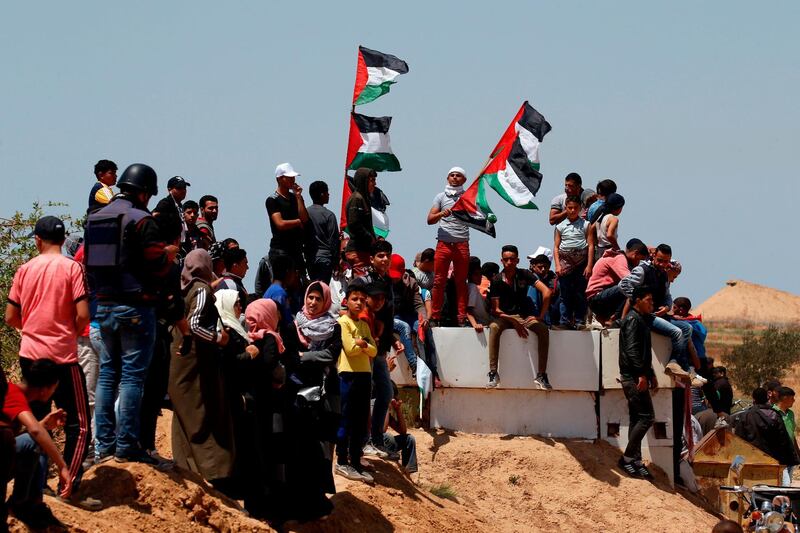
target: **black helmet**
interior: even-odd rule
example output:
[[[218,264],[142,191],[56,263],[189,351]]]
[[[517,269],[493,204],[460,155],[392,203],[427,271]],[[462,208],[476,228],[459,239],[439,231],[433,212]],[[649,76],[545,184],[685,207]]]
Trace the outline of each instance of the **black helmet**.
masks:
[[[122,191],[128,188],[156,195],[158,191],[157,184],[157,175],[153,168],[147,165],[137,163],[129,166],[125,169],[117,183],[118,186]]]

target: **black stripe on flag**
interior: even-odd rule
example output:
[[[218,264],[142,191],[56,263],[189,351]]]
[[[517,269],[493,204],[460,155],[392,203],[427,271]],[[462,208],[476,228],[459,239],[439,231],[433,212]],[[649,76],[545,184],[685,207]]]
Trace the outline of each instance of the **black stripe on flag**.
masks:
[[[401,74],[407,73],[409,69],[406,62],[392,55],[372,50],[362,46],[359,46],[359,51],[361,54],[367,67],[385,67]]]
[[[496,232],[494,224],[485,218],[481,218],[469,215],[466,211],[452,211],[452,215],[469,227],[482,232],[496,239]]]
[[[528,158],[528,156],[521,144],[519,137],[518,135],[512,146],[508,159],[508,163],[525,186],[534,195],[538,192],[543,177],[541,173],[534,169],[531,162]]]
[[[552,127],[543,116],[534,108],[525,101],[525,109],[522,116],[518,122],[519,125],[529,131],[541,142],[546,134],[551,131]]]
[[[384,134],[388,133],[392,121],[392,117],[372,117],[355,113],[352,113],[353,120],[361,133],[379,133]]]

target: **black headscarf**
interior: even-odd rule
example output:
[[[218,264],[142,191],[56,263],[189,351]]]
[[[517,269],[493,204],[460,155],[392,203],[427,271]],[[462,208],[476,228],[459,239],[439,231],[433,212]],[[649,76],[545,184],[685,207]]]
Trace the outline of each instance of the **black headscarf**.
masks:
[[[362,167],[356,170],[353,180],[354,188],[354,192],[360,193],[366,203],[368,208],[371,209],[370,195],[369,190],[369,177],[375,174],[374,170],[364,167]]]

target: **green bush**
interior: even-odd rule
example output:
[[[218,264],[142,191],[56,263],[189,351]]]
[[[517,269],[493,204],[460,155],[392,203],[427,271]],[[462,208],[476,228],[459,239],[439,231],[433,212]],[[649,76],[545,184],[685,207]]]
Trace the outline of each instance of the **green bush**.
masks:
[[[791,368],[800,362],[800,329],[782,329],[772,326],[760,334],[749,332],[744,333],[742,344],[733,348],[725,358],[729,374],[731,378],[741,392],[746,394],[770,379],[782,380]]]
[[[0,218],[0,277],[0,300],[5,306],[14,275],[19,266],[26,262],[37,253],[34,239],[27,237],[32,232],[37,220],[45,214],[44,208],[38,202],[33,204],[30,213],[15,212],[10,218]],[[16,376],[18,364],[19,334],[16,330],[7,326],[4,320],[0,322],[0,364],[5,372],[14,379]],[[71,230],[78,229],[70,215],[59,215],[64,221],[67,228]],[[66,204],[48,203],[45,207],[64,207]]]

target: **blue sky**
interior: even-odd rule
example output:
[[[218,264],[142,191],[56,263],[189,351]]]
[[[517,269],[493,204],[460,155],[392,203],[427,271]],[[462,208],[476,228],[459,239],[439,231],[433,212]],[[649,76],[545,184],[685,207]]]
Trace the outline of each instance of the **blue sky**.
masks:
[[[514,2],[494,4],[450,2],[356,3],[199,2],[53,2],[8,4],[0,18],[0,96],[0,177],[6,190],[0,197],[0,214],[27,209],[34,200],[67,202],[75,215],[83,213],[96,159],[109,158],[121,165],[145,161],[157,170],[163,190],[170,175],[181,174],[192,183],[189,198],[215,193],[222,203],[217,235],[237,237],[254,262],[267,251],[269,232],[263,200],[275,189],[274,166],[288,160],[302,173],[301,184],[324,178],[332,187],[331,209],[338,214],[357,46],[361,44],[405,58],[411,69],[386,96],[358,109],[366,115],[393,115],[392,143],[404,171],[380,175],[379,183],[391,199],[392,243],[406,258],[434,243],[435,228],[425,225],[425,216],[451,165],[461,165],[473,178],[523,100],[529,100],[554,126],[540,150],[544,181],[537,198],[541,211],[516,210],[494,195],[489,200],[499,219],[497,240],[474,233],[471,252],[485,260],[497,261],[502,244],[514,243],[527,253],[553,240],[546,214],[550,199],[562,189],[564,174],[577,170],[592,187],[600,178],[613,178],[628,201],[620,222],[620,241],[636,236],[649,243],[668,242],[685,268],[673,291],[699,303],[734,277],[800,293],[793,199],[798,196],[796,157],[800,129],[798,35],[800,4],[793,2],[612,2]]]

